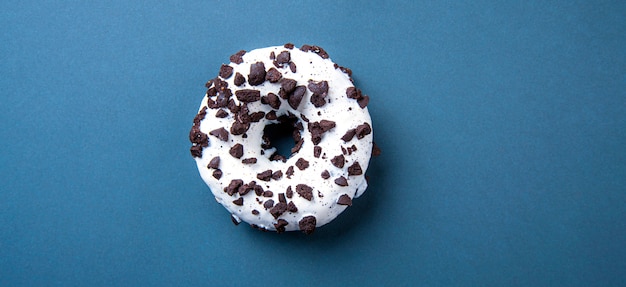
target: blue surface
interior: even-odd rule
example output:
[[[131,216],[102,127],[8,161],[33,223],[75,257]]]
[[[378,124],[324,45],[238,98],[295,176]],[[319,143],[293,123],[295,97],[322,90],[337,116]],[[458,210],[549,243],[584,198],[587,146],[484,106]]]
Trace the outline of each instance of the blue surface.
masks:
[[[263,4],[232,1],[152,3],[137,1],[2,1],[0,5],[0,108],[0,286],[241,286],[294,284],[300,286],[408,286],[626,286],[626,8],[625,1],[473,1],[469,3],[408,1],[389,4],[379,1],[356,5],[347,1],[323,1],[316,3]],[[384,154],[371,162],[369,190],[336,220],[308,237],[298,233],[277,235],[232,225],[225,210],[212,199],[189,154],[188,130],[205,90],[204,83],[216,75],[220,64],[236,51],[286,43],[321,45],[336,62],[353,69],[357,85],[371,97],[370,111],[374,121],[375,138]]]

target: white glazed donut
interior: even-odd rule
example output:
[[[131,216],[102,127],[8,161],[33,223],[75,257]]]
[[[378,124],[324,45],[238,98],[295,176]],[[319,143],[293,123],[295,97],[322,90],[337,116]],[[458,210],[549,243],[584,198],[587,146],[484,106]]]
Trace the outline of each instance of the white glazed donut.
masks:
[[[373,134],[367,106],[369,98],[353,85],[350,70],[334,64],[321,47],[305,45],[298,49],[291,44],[240,52],[230,56],[231,64],[221,66],[218,76],[207,83],[208,90],[202,102],[190,133],[191,153],[195,159],[201,176],[217,199],[230,213],[235,224],[243,221],[258,229],[281,232],[299,230],[309,235],[318,227],[331,221],[353,203],[352,199],[360,196],[367,187],[365,175],[373,149]],[[279,123],[290,124],[293,128],[294,146],[288,158],[277,153],[264,134],[265,126]]]

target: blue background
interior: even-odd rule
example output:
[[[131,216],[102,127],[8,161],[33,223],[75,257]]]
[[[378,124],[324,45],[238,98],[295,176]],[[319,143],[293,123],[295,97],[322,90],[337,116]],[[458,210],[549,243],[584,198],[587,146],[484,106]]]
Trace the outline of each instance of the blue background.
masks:
[[[94,1],[4,1],[0,5],[0,286],[200,286],[308,285],[525,286],[625,286],[626,282],[626,1],[474,1],[396,2],[317,1],[310,3]],[[205,91],[204,84],[235,51],[287,43],[321,45],[336,63],[353,69],[356,84],[370,96],[375,138],[384,153],[371,161],[369,191],[334,222],[316,231],[314,235],[265,233],[233,224],[201,180],[189,152],[188,131]]]

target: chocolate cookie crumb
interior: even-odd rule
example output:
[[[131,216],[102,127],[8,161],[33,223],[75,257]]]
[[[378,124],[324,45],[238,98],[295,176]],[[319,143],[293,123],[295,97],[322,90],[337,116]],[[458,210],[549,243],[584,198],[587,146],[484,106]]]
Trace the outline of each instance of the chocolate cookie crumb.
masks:
[[[288,49],[292,49],[294,48],[294,44],[290,43],[286,43],[285,45],[284,43],[284,47]]]
[[[262,193],[263,197],[273,197],[273,192],[269,190],[267,190]]]
[[[209,132],[210,135],[214,136],[223,141],[227,141],[229,132],[222,127],[218,129],[216,129],[214,130]]]
[[[344,176],[340,176],[342,177],[337,178],[334,180],[335,184],[339,185],[340,186],[348,186],[348,184],[347,180]]]
[[[270,215],[271,213],[274,218],[277,218],[284,213],[287,209],[287,204],[283,202],[279,202],[274,205],[274,206],[270,211]]]
[[[283,175],[281,170],[276,170],[278,171],[273,172],[271,176],[272,179],[274,180],[278,180],[283,177],[281,176]]]
[[[285,194],[284,193],[280,193],[279,192],[278,197],[279,202],[287,203],[286,202]]]
[[[256,62],[256,63],[250,65],[250,73],[248,76],[248,83],[253,86],[256,86],[261,84],[265,81],[266,73],[265,67],[263,62]]]
[[[242,57],[246,52],[245,50],[241,50],[235,54],[230,56],[230,61],[237,64],[241,64],[243,61]]]
[[[347,142],[351,140],[356,134],[356,129],[351,129],[347,131],[341,138],[344,142]]]
[[[245,82],[245,77],[241,74],[238,72],[235,73],[234,83],[236,86],[240,86],[244,84]]]
[[[239,90],[235,91],[235,94],[238,100],[245,103],[254,102],[260,100],[260,91],[256,90],[246,89],[241,89],[243,90]]]
[[[237,199],[232,201],[235,205],[242,206],[244,201],[245,200],[241,197]]]
[[[221,78],[226,79],[227,79],[232,75],[233,71],[233,67],[223,64],[220,68],[219,75]]]
[[[321,174],[321,176],[323,179],[327,179],[330,178],[330,174],[329,174],[328,170],[324,170]]]
[[[287,198],[292,198],[293,194],[293,192],[291,186],[288,186],[286,190],[285,194]]]
[[[370,134],[372,130],[371,129],[370,125],[368,123],[364,123],[361,125],[357,126],[356,131],[356,133],[357,139],[361,139],[365,137],[366,135]]]
[[[345,159],[343,155],[338,155],[331,159],[331,163],[335,166],[339,168],[343,168],[345,163]]]
[[[276,62],[280,64],[281,64],[281,68],[282,66],[282,64],[286,64],[290,62],[291,60],[290,56],[290,52],[286,51],[283,51],[277,55],[276,58]]]
[[[282,74],[275,68],[270,68],[266,74],[266,80],[267,80],[271,83],[275,83],[279,81],[282,77]]]
[[[270,92],[265,96],[261,97],[261,103],[263,104],[267,104],[274,109],[279,109],[281,102],[277,95]],[[275,111],[273,111],[274,113],[275,116]]]
[[[215,117],[220,118],[224,118],[228,116],[228,112],[227,112],[223,109],[220,108],[217,112],[216,111]]]
[[[307,45],[305,44],[299,49],[305,52],[310,51],[311,51],[317,54],[322,58],[324,59],[328,59],[329,57],[328,53],[322,48],[318,46]]]
[[[319,146],[314,146],[314,156],[315,158],[319,158],[321,154],[322,150],[323,149]]]
[[[271,199],[270,199],[266,201],[265,202],[263,205],[265,209],[269,209],[273,207],[274,205],[274,201]]]
[[[265,115],[265,117],[268,121],[269,120],[276,120],[277,118],[276,111],[273,110],[269,112]],[[279,103],[280,105],[280,100]]]
[[[312,192],[312,188],[304,184],[300,184],[296,185],[296,193],[297,193],[302,197],[310,201],[312,200],[312,196],[313,196]]]
[[[306,87],[304,86],[299,86],[295,88],[294,92],[290,95],[288,99],[288,103],[292,109],[293,108],[296,111],[303,98],[306,92]]]
[[[220,169],[216,169],[212,174],[213,177],[219,180],[222,176],[223,173],[222,172]]]
[[[337,201],[337,204],[342,205],[352,206],[352,199],[346,194],[344,194],[340,196]]]
[[[365,108],[369,102],[369,96],[366,95],[361,98],[357,100],[358,103],[361,108]]]
[[[274,226],[276,230],[277,233],[282,233],[286,231],[285,226],[289,224],[288,223],[286,220],[282,219],[278,219],[277,223],[274,224]]]
[[[302,158],[299,158],[296,163],[296,168],[297,166],[300,170],[304,170],[309,167],[309,162],[306,160]]]
[[[292,73],[296,73],[297,68],[295,63],[293,62],[289,62],[289,66],[290,70]]]
[[[234,146],[230,148],[229,153],[234,157],[238,159],[242,157],[243,155],[243,145],[242,145],[238,143],[234,145]]]
[[[352,176],[355,175],[359,175],[363,174],[362,168],[361,167],[359,163],[355,161],[352,165],[348,167],[348,175]]]
[[[262,172],[257,174],[257,178],[264,181],[269,181],[271,178],[272,174],[272,170],[266,170]]]
[[[254,215],[259,215],[259,211],[255,209],[254,209],[250,212]]]
[[[299,221],[299,226],[300,230],[304,233],[308,235],[312,234],[315,230],[316,224],[316,218],[313,216],[306,216]]]
[[[220,158],[219,156],[214,156],[216,157],[212,158],[207,166],[207,168],[217,169],[219,168]]]
[[[289,180],[294,173],[294,169],[293,166],[289,166],[287,169],[285,175],[286,173],[287,178],[289,178]]]
[[[227,194],[231,196],[238,192],[239,187],[242,185],[243,185],[243,180],[239,179],[232,179],[228,186],[224,188],[224,190]]]
[[[287,206],[287,210],[290,212],[294,213],[298,211],[297,207],[295,205],[292,201],[290,201]]]
[[[244,164],[253,164],[257,163],[257,158],[245,158],[247,159],[243,159],[242,162]]]

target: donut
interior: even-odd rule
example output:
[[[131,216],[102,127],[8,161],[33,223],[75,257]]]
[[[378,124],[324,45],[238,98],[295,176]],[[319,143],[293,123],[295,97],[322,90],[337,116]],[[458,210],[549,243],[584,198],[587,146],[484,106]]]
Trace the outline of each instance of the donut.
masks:
[[[189,137],[192,144],[190,150],[201,176],[219,203],[227,209],[236,225],[243,221],[257,229],[280,232],[299,230],[307,234],[313,233],[315,229],[330,222],[352,204],[352,200],[362,195],[368,185],[365,176],[374,147],[372,125],[367,106],[370,98],[354,86],[350,70],[333,63],[325,50],[318,46],[304,45],[298,49],[292,44],[238,52],[230,57],[230,63],[221,65],[217,76],[206,83],[207,92],[194,119]],[[294,145],[289,154],[280,154],[267,135],[269,126],[284,128],[293,138]]]

